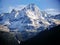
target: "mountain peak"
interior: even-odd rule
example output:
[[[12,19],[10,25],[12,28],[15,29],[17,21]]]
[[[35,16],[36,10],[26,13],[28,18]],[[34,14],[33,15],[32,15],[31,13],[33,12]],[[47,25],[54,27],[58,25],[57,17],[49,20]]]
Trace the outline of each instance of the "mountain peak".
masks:
[[[23,9],[26,10],[28,9],[34,11],[36,10],[34,9],[38,7],[33,3],[32,3],[28,5]]]
[[[33,3],[29,4],[29,6],[36,6],[34,5],[36,4]]]
[[[11,12],[12,13],[16,12],[15,8],[14,10],[13,8]]]

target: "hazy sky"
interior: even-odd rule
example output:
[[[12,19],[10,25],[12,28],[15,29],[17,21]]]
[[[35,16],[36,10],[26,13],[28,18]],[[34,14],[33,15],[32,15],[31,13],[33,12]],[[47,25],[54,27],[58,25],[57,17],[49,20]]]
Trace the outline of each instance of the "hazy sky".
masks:
[[[17,8],[18,6],[22,6],[27,5],[31,3],[35,3],[41,10],[50,9],[55,9],[60,10],[60,0],[0,0],[0,14],[2,12],[6,12],[10,10],[10,8],[14,8],[13,7]]]

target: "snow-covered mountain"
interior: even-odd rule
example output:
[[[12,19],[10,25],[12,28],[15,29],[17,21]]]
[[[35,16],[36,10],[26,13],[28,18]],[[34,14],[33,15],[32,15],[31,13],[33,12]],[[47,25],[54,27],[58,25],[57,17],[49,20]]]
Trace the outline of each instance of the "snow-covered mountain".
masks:
[[[60,24],[60,20],[50,17],[49,14],[48,15],[45,11],[41,11],[35,4],[30,4],[28,5],[22,9],[17,11],[14,9],[10,12],[12,13],[4,13],[0,15],[0,24],[6,26],[10,29],[10,31],[16,32],[20,32],[22,36],[23,39],[21,40],[24,40],[32,37],[36,35],[38,32],[43,31],[47,28],[48,28],[48,29],[52,27]],[[19,40],[19,36],[17,36],[18,38]],[[60,16],[60,15],[59,14],[59,16]],[[53,17],[54,17],[54,16],[53,15]],[[16,33],[16,35],[17,35],[17,34]]]
[[[50,17],[52,18],[60,20],[60,14],[53,16]]]

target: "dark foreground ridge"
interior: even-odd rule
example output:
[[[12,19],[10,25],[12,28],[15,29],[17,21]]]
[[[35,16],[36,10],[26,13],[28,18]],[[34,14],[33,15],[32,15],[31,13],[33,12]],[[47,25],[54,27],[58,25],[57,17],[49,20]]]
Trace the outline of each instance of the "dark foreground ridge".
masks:
[[[21,42],[21,45],[60,45],[60,25],[58,26],[57,26],[53,28],[49,29],[51,30],[46,29],[46,30],[41,32],[36,36],[24,42]]]
[[[18,45],[18,43],[13,34],[11,34],[8,32],[4,32],[0,31],[0,45]]]
[[[34,37],[30,39],[20,43],[20,45],[60,45],[60,25],[58,26],[57,26],[53,28],[49,29],[51,30],[46,29],[46,30],[41,32],[37,35]],[[0,45],[19,45],[17,41],[14,37],[15,36],[11,34],[6,32],[1,32],[0,30]]]

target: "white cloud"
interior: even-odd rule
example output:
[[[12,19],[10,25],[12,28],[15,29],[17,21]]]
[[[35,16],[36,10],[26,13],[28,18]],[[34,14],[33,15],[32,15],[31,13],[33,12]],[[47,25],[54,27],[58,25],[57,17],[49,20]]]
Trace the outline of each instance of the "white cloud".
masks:
[[[48,14],[55,15],[60,14],[60,10],[49,8],[51,9],[45,9],[45,10]]]
[[[13,8],[14,9],[17,10],[15,11],[23,9],[26,5],[19,5],[17,6],[11,6],[7,9],[9,9],[8,12],[11,12]]]

